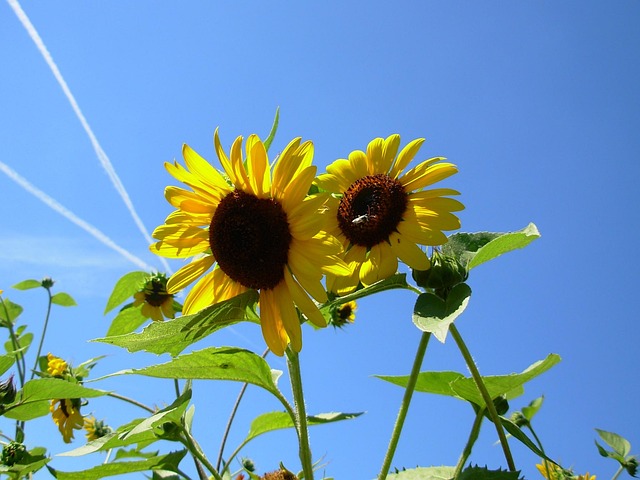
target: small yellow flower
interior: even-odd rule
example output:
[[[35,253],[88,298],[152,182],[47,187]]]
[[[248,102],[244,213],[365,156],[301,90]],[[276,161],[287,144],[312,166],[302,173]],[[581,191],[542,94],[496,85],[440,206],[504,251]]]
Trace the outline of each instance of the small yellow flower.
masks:
[[[0,295],[4,294],[3,293],[3,291],[1,288],[0,290]]]
[[[79,430],[83,428],[84,422],[82,415],[80,413],[80,399],[55,399],[51,401],[50,410],[54,423],[57,425],[65,443],[70,443],[74,437],[73,432],[74,429]]]
[[[66,373],[68,373],[68,364],[61,358],[57,357],[50,353],[48,353],[47,357],[48,361],[47,372],[51,375],[55,377],[62,377]]]
[[[296,352],[302,349],[301,323],[297,308],[313,323],[320,327],[326,326],[325,320],[312,298],[321,303],[329,300],[322,282],[323,273],[348,276],[349,269],[338,256],[342,250],[340,242],[325,232],[327,194],[307,195],[316,173],[316,167],[312,165],[313,145],[298,138],[290,142],[272,164],[269,160],[264,144],[257,135],[249,135],[243,156],[243,137],[238,137],[232,144],[229,155],[224,151],[216,129],[214,137],[215,149],[227,178],[187,145],[182,148],[187,169],[177,163],[165,165],[170,174],[190,188],[166,187],[166,199],[177,209],[152,234],[159,241],[150,247],[154,253],[171,258],[195,258],[172,275],[167,284],[167,292],[175,293],[196,282],[186,297],[182,313],[186,315],[195,313],[210,305],[229,299],[251,289],[259,292],[260,322],[265,341],[274,354],[281,356],[289,343]]]
[[[361,283],[366,286],[393,275],[398,270],[398,258],[414,270],[427,270],[430,265],[428,257],[420,246],[437,246],[448,242],[444,231],[459,229],[460,221],[452,212],[460,211],[465,207],[455,199],[445,197],[460,193],[448,188],[424,189],[458,172],[456,166],[439,157],[426,160],[404,173],[405,169],[417,153],[424,139],[413,140],[397,154],[401,137],[395,133],[386,139],[376,138],[369,143],[366,152],[358,150],[351,152],[348,159],[338,159],[327,167],[327,173],[319,176],[315,183],[320,189],[333,194],[332,221],[328,231],[342,242],[345,252],[344,259],[352,269],[350,276],[327,275],[328,290],[340,294],[345,294],[355,289]]]
[[[337,307],[331,311],[331,324],[335,327],[341,328],[349,323],[353,323],[355,319],[355,313],[357,309],[357,305],[355,301],[349,301]]]
[[[98,420],[92,415],[84,418],[84,428],[87,433],[85,435],[88,441],[95,440],[104,436],[111,432],[111,428],[106,425],[103,420]]]
[[[588,472],[584,475],[575,476],[570,470],[568,471],[557,465],[550,462],[543,461],[541,464],[536,464],[536,467],[543,477],[548,480],[596,480],[596,475],[590,475]]]
[[[141,290],[135,293],[133,305],[135,307],[142,305],[141,310],[142,315],[146,318],[150,318],[155,321],[163,321],[165,317],[173,319],[175,315],[174,302],[174,295],[168,293],[166,289],[167,281],[166,275],[161,273],[157,273],[150,276],[141,289]]]

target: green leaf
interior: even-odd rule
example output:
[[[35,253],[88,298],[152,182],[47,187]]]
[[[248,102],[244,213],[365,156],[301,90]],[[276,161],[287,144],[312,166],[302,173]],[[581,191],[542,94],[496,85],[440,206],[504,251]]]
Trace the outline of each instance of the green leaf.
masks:
[[[389,480],[450,480],[453,476],[455,471],[455,467],[440,466],[442,467],[421,467],[404,470],[398,473],[390,474],[386,477]]]
[[[168,362],[139,369],[126,370],[113,374],[134,374],[160,378],[181,379],[195,379],[224,380],[244,382],[259,386],[273,393],[279,394],[272,371],[266,361],[260,356],[250,351],[234,347],[210,347],[194,352],[178,356]]]
[[[5,373],[12,367],[16,360],[14,355],[6,354],[8,355],[0,355],[0,375],[3,375]]]
[[[136,419],[129,423],[118,428],[116,432],[111,433],[90,442],[73,450],[58,454],[61,456],[80,456],[125,446],[136,444],[141,448],[161,439],[159,427],[166,423],[180,424],[181,419],[191,397],[191,390],[187,390],[169,406],[155,413],[148,418]]]
[[[537,398],[530,402],[528,406],[523,407],[521,411],[525,418],[530,421],[540,409],[544,400],[544,396],[542,396]]]
[[[42,378],[28,381],[21,390],[19,399],[14,405],[36,402],[43,400],[78,398],[91,398],[105,395],[109,392],[88,388],[78,384],[55,378]],[[13,408],[11,406],[6,408]]]
[[[353,300],[357,300],[376,293],[388,290],[402,288],[409,289],[410,287],[406,280],[406,274],[400,273],[361,289],[349,294],[331,300],[321,306],[320,310],[325,316],[330,315],[330,307],[343,304]]]
[[[25,421],[45,416],[50,414],[50,401],[45,400],[21,404],[23,405],[17,404],[3,413],[4,417],[16,420]]]
[[[473,379],[457,372],[420,372],[416,382],[415,391],[426,393],[434,393],[453,397],[471,402],[481,407],[485,406],[483,399]],[[548,370],[560,361],[560,356],[556,354],[550,354],[544,359],[533,364],[521,373],[513,373],[508,375],[494,376],[482,376],[483,380],[492,399],[505,394],[509,400],[522,393],[522,387],[525,383]],[[406,387],[410,376],[384,376],[376,375],[376,377],[402,387]]]
[[[10,301],[9,299],[4,298],[0,304],[0,320],[3,322],[9,322],[12,324],[14,324],[16,320],[23,311],[23,308],[19,305]]]
[[[539,457],[547,460],[553,463],[558,464],[546,455],[517,425],[509,419],[501,416],[500,419],[501,422],[506,431],[512,436],[517,439],[531,450],[535,454]]]
[[[77,304],[73,298],[69,294],[62,292],[56,294],[51,297],[51,302],[58,305],[67,307],[72,306],[76,306]]]
[[[258,293],[254,290],[250,290],[242,294],[230,299],[208,307],[193,315],[184,316],[162,322],[154,322],[149,325],[140,333],[132,333],[92,340],[125,348],[130,352],[145,351],[158,354],[167,353],[175,356],[194,343],[222,328],[250,318],[247,312],[258,302]]]
[[[469,286],[463,283],[454,286],[448,296],[446,301],[434,294],[429,292],[420,294],[414,307],[414,312],[412,316],[413,323],[422,331],[432,333],[440,342],[444,343],[451,323],[466,309],[471,295],[471,290]]]
[[[279,107],[277,107],[274,120],[269,134],[267,138],[264,142],[264,146],[267,153],[269,149],[276,134],[279,122]]]
[[[282,429],[294,428],[295,425],[290,415],[286,412],[269,412],[258,416],[252,421],[249,432],[242,444],[245,444],[258,436],[271,431]],[[307,416],[308,425],[313,426],[345,420],[353,419],[363,414],[365,412],[349,413],[342,413],[332,412],[311,416]]]
[[[134,307],[130,306],[127,308],[123,308],[112,321],[107,333],[107,337],[127,334],[133,332],[148,319],[141,314],[141,307]]]
[[[20,461],[11,466],[8,466],[0,464],[0,473],[7,473],[8,478],[23,479],[30,478],[29,474],[38,471],[52,459],[46,456],[46,450],[42,447],[36,447],[26,452]]]
[[[107,303],[104,313],[105,315],[107,313],[130,298],[139,290],[141,286],[149,277],[149,273],[141,271],[135,271],[126,274],[117,281]]]
[[[469,466],[460,473],[459,480],[520,480],[520,471],[511,472],[500,469],[498,470],[490,470],[486,467]]]
[[[188,451],[181,450],[179,451],[154,457],[147,460],[137,461],[113,462],[104,464],[78,472],[64,472],[56,470],[54,476],[59,480],[98,480],[106,477],[136,472],[155,470],[165,470],[174,472],[178,472],[178,465]]]
[[[547,371],[562,360],[558,354],[550,354],[543,360],[536,362],[520,373],[514,373],[506,375],[492,376],[484,376],[482,377],[486,387],[492,399],[504,394],[510,399],[522,393],[522,386],[527,382]],[[464,399],[472,402],[481,407],[486,406],[473,378],[465,378],[454,381],[451,386],[458,396]]]
[[[25,280],[14,285],[13,286],[12,288],[19,290],[27,290],[41,287],[42,286],[42,282],[37,280],[29,279],[30,280]]]
[[[495,258],[503,254],[516,249],[523,248],[536,239],[541,236],[535,224],[531,223],[528,226],[521,230],[515,232],[501,233],[488,232],[468,233],[457,233],[450,236],[448,243],[443,246],[443,252],[447,254],[451,254],[457,257],[469,270],[479,265]]]
[[[12,340],[6,341],[4,345],[7,352],[11,355],[23,354],[27,351],[33,340],[34,335],[31,333],[27,333],[21,336],[18,336],[17,341],[18,345],[16,349],[14,346]],[[16,334],[20,335],[19,330]]]
[[[629,455],[631,450],[631,446],[630,442],[621,436],[615,433],[599,429],[595,429],[602,440],[614,450],[612,451],[622,457],[623,461]]]

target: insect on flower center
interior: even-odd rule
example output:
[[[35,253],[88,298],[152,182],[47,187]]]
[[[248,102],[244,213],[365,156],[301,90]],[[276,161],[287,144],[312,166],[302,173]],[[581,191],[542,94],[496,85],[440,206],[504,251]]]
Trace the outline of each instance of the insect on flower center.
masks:
[[[209,241],[212,252],[220,268],[233,280],[250,289],[272,289],[284,279],[284,269],[288,259],[289,247],[292,239],[286,214],[279,202],[272,199],[263,199],[236,189],[221,200],[212,219],[210,226]]]
[[[399,182],[384,174],[377,174],[363,177],[355,181],[344,194],[338,208],[337,218],[341,231],[349,240],[353,244],[369,248],[381,242],[386,241],[402,219],[408,203],[407,196],[404,188]]]

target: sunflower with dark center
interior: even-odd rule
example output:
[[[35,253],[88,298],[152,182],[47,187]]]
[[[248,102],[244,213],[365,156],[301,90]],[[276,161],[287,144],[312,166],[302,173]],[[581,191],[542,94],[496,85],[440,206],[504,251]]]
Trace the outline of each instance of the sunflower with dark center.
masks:
[[[155,321],[163,321],[165,317],[174,319],[176,310],[174,307],[174,295],[168,293],[166,289],[167,281],[166,274],[159,273],[152,274],[134,295],[133,307],[141,306],[141,313],[146,318],[150,318]]]
[[[327,275],[327,288],[334,293],[345,294],[354,290],[360,283],[366,286],[393,275],[397,271],[399,259],[415,270],[428,270],[429,260],[426,253],[420,246],[437,246],[447,242],[447,236],[442,232],[460,228],[460,220],[452,213],[465,208],[460,202],[446,196],[459,195],[457,191],[448,188],[424,189],[458,172],[456,166],[439,157],[428,159],[403,174],[404,170],[416,155],[424,139],[413,140],[398,153],[401,137],[396,134],[385,139],[377,138],[370,142],[366,152],[358,150],[351,152],[348,159],[338,159],[327,167],[327,172],[316,179],[316,183],[320,190],[333,194],[332,221],[329,231],[341,241],[345,250],[344,259],[350,266],[351,274],[347,276]]]
[[[313,145],[298,138],[288,144],[274,163],[272,171],[264,144],[255,134],[247,138],[244,156],[242,147],[243,137],[238,137],[232,144],[229,156],[225,153],[216,130],[214,137],[216,153],[228,179],[187,145],[182,148],[186,168],[176,162],[165,165],[170,174],[190,188],[167,187],[164,194],[170,204],[177,208],[152,235],[159,241],[151,246],[153,252],[169,258],[195,258],[169,278],[166,292],[173,294],[196,282],[184,300],[183,314],[188,315],[252,289],[259,291],[260,318],[263,335],[268,346],[275,354],[282,355],[288,343],[297,351],[303,347],[299,311],[316,326],[325,327],[326,322],[312,298],[321,303],[327,301],[327,293],[321,281],[324,274],[347,276],[350,272],[339,256],[342,252],[342,243],[326,232],[326,224],[331,221],[326,213],[330,194],[307,195],[316,173],[316,167],[312,165]]]

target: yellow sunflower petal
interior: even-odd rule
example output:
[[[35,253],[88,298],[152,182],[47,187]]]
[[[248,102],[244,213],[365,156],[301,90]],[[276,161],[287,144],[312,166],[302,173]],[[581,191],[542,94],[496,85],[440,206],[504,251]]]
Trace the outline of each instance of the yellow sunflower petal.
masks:
[[[360,263],[354,263],[349,265],[352,266],[352,273],[347,276],[339,276],[327,274],[327,290],[340,295],[345,295],[352,292],[356,288],[360,281]]]
[[[349,161],[351,164],[352,175],[356,174],[354,181],[358,179],[374,173],[373,167],[370,163],[368,158],[366,154],[360,150],[354,150],[349,155]]]
[[[283,207],[285,211],[289,211],[302,202],[307,194],[316,174],[317,168],[316,166],[310,166],[302,170],[299,175],[294,178],[285,189],[282,196],[278,199],[282,202]]]
[[[177,246],[161,241],[160,241],[150,245],[150,250],[156,254],[168,258],[184,258],[200,254],[208,250],[211,247],[205,242],[201,242],[189,247]]]
[[[391,248],[396,256],[411,268],[418,270],[427,270],[430,266],[430,262],[425,252],[414,243],[407,240],[397,233],[393,233],[389,239]]]
[[[238,136],[231,146],[230,156],[231,164],[236,180],[235,185],[239,189],[253,193],[249,179],[244,165],[244,161],[242,153],[242,144],[243,138],[242,136]]]
[[[209,235],[207,230],[195,226],[179,224],[165,224],[158,227],[153,231],[152,236],[157,239],[162,241],[167,244],[178,247],[193,247],[203,243],[209,244]]]
[[[185,162],[189,170],[198,177],[198,178],[202,183],[210,186],[215,189],[228,189],[228,185],[227,183],[217,169],[216,169],[188,145],[184,143],[182,152]]]
[[[366,154],[368,162],[368,174],[382,173],[386,173],[386,171],[380,169],[382,162],[384,144],[384,140],[381,138],[376,138],[368,143]]]
[[[439,211],[413,206],[413,208],[409,208],[405,211],[404,218],[409,221],[416,221],[420,224],[431,229],[446,230],[454,230],[460,228],[460,221],[458,217],[453,214],[446,211]]]
[[[330,197],[325,194],[318,194],[306,198],[286,212],[292,236],[300,240],[308,240],[318,233],[327,223],[328,214],[322,211],[325,204]]]
[[[222,166],[230,180],[232,184],[237,185],[238,183],[235,172],[232,166],[231,162],[227,156],[222,146],[219,138],[218,129],[216,128],[214,135],[214,145],[217,155]]]
[[[367,286],[379,281],[387,278],[396,273],[398,266],[397,258],[389,245],[385,242],[373,246],[370,251],[367,259],[362,265],[360,272],[360,279],[363,285]]]
[[[273,353],[279,356],[283,356],[284,352],[289,340],[281,320],[278,314],[276,301],[273,295],[273,290],[262,290],[260,293],[260,320],[263,336],[267,345]]]
[[[438,182],[458,172],[456,165],[449,163],[438,163],[434,165],[428,165],[429,160],[411,170],[405,175],[399,179],[400,183],[404,186],[406,191],[418,190]]]
[[[398,150],[400,142],[400,136],[397,134],[393,134],[383,141],[382,153],[379,165],[376,166],[376,172],[387,174],[389,172]]]
[[[429,198],[420,200],[412,199],[410,194],[409,199],[410,204],[416,208],[424,209],[441,212],[452,212],[464,210],[464,205],[456,199],[439,197],[433,198]]]
[[[456,190],[448,188],[437,188],[435,189],[423,190],[409,193],[408,198],[409,202],[420,202],[425,200],[429,200],[434,198],[439,197],[451,196],[460,195],[460,192]]]
[[[192,283],[209,269],[215,261],[214,255],[207,255],[182,267],[169,278],[166,287],[168,293],[173,294],[183,289]]]
[[[318,177],[318,185],[326,191],[341,193],[347,190],[352,183],[356,181],[358,177],[352,166],[352,161],[345,159],[338,159],[326,167],[327,173]]]
[[[313,148],[311,142],[305,142],[304,148],[300,148],[301,138],[292,139],[279,156],[277,161],[274,167],[272,184],[271,188],[272,196],[277,192],[282,192],[286,187],[294,176],[298,173],[301,168],[304,168],[309,165],[301,165],[305,158],[305,154],[300,154],[301,151],[307,152],[311,145],[311,156],[313,153]]]
[[[288,269],[285,269],[285,282],[289,290],[291,296],[294,302],[307,318],[318,327],[326,327],[326,321],[316,305],[304,290],[292,276]]]
[[[187,296],[186,296],[182,311],[183,315],[187,315],[196,313],[205,308],[215,303],[213,295],[213,271],[203,276],[191,289]]]
[[[397,179],[400,174],[413,159],[417,153],[421,146],[425,140],[424,138],[419,138],[414,140],[408,144],[402,149],[390,171],[388,175],[392,178]]]
[[[298,353],[302,347],[302,331],[299,317],[292,298],[285,282],[282,282],[273,289],[273,295],[276,300],[281,319],[290,341],[292,349]]]
[[[397,229],[399,233],[409,241],[420,245],[431,246],[443,245],[448,242],[446,235],[440,231],[421,227],[418,223],[411,221],[403,221],[398,224]]]
[[[164,223],[168,225],[175,224],[180,224],[192,226],[208,226],[211,222],[213,214],[209,213],[192,213],[181,210],[176,210],[167,216]]]
[[[264,198],[270,193],[270,173],[267,155],[264,145],[257,135],[250,135],[247,141],[247,164],[249,179],[253,190],[257,197]]]

